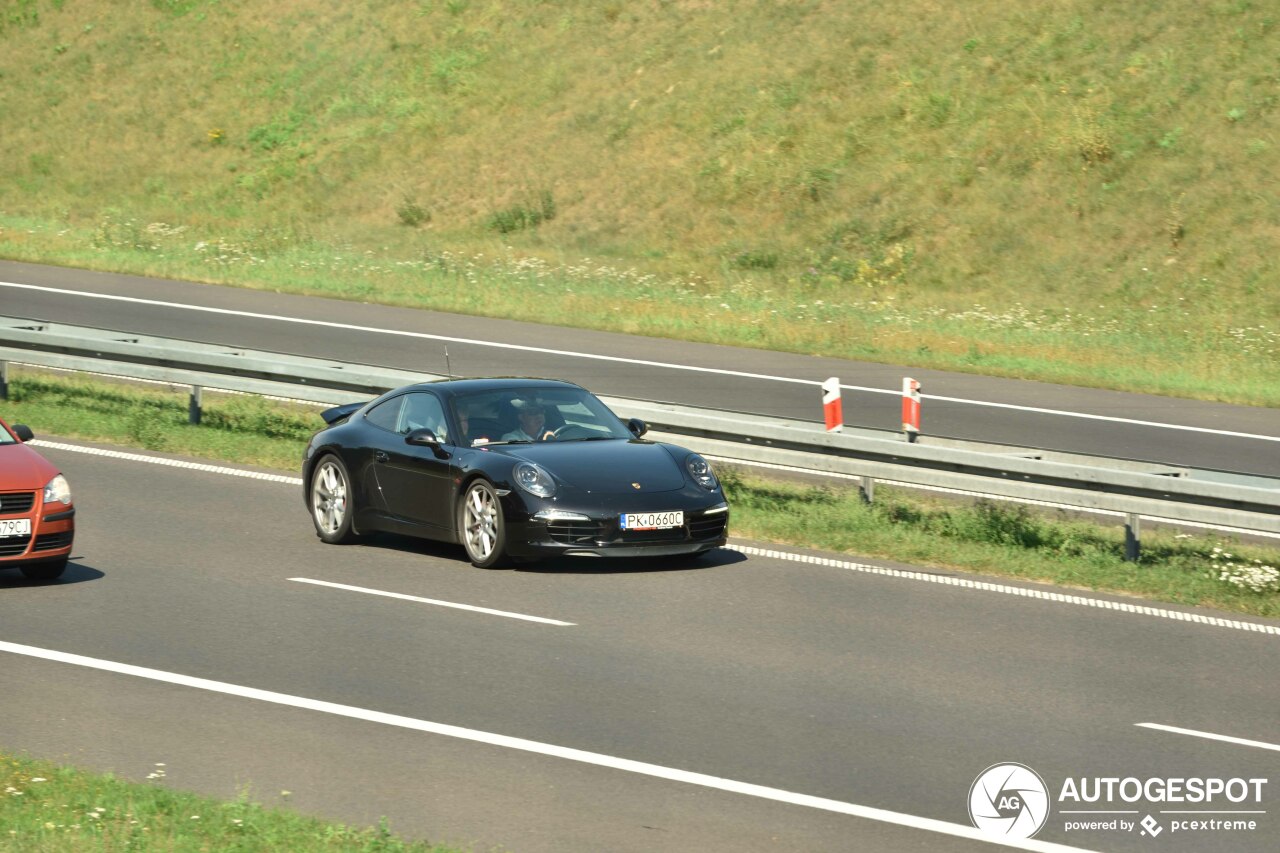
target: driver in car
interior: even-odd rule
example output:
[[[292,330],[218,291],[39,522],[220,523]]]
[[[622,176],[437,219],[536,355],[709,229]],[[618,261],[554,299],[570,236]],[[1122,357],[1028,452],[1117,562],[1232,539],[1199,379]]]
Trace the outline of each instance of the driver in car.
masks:
[[[552,439],[554,435],[552,431],[545,429],[545,409],[534,400],[518,399],[511,402],[518,414],[518,427],[502,436],[502,441],[525,441],[534,442]]]

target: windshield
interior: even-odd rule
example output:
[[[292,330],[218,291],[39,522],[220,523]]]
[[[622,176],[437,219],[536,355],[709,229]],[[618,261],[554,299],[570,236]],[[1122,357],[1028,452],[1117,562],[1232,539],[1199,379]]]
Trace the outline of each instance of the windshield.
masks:
[[[596,397],[583,389],[510,386],[500,390],[461,395],[453,400],[453,412],[463,439],[460,443],[472,445],[542,441],[579,441],[635,438],[626,426]]]
[[[0,445],[13,444],[18,443],[6,428],[0,427]]]

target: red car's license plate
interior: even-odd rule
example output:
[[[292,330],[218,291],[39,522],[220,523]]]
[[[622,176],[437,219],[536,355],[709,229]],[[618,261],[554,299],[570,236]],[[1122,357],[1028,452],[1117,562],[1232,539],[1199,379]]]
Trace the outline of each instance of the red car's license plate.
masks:
[[[0,538],[29,535],[31,531],[31,521],[27,518],[17,519],[0,520]]]

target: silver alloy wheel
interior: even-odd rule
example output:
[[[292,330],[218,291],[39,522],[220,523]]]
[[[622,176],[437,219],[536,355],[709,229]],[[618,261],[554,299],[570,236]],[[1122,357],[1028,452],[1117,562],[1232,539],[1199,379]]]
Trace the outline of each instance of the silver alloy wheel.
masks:
[[[482,563],[491,559],[498,544],[499,534],[499,511],[496,496],[489,487],[482,483],[476,483],[467,491],[464,509],[464,534],[467,551],[474,562]]]
[[[315,522],[322,535],[330,537],[338,535],[346,519],[348,496],[348,487],[345,472],[332,457],[322,463],[313,478],[312,487],[312,503]]]

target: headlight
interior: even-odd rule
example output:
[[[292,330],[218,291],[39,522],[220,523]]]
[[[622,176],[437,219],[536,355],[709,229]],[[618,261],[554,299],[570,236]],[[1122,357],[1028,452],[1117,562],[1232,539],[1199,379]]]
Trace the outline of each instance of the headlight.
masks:
[[[47,504],[58,502],[68,506],[72,501],[71,492],[68,482],[64,476],[59,474],[46,484],[43,491],[43,502]]]
[[[708,462],[698,454],[690,454],[685,461],[686,467],[695,482],[708,491],[713,491],[717,489],[719,484]]]
[[[555,482],[547,471],[534,464],[522,462],[516,465],[513,472],[515,482],[522,489],[538,497],[548,498],[554,495],[556,490]]]

